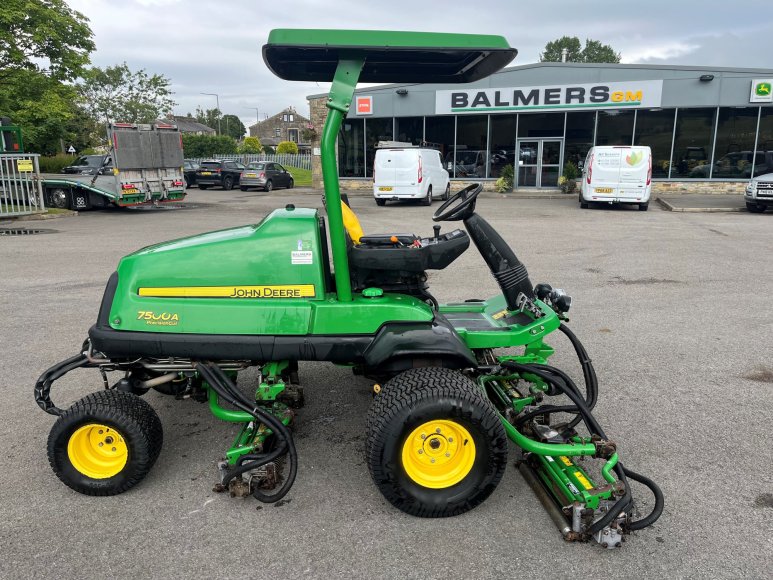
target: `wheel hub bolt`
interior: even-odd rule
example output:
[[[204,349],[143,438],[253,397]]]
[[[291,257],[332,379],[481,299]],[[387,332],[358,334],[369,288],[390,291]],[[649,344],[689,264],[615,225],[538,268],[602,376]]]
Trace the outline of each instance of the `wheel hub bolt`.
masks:
[[[437,428],[436,431],[436,433],[440,434],[441,433],[441,429],[439,428]]]
[[[432,449],[438,449],[440,446],[440,442],[438,439],[434,438],[430,440],[429,444]]]
[[[435,463],[435,459],[433,457],[431,460],[431,463]]]
[[[112,451],[115,452],[116,451],[116,447],[112,447]]]
[[[451,437],[449,437],[448,440],[449,443],[452,443],[453,442],[453,438]]]
[[[446,452],[445,455],[446,457],[450,457],[450,453],[448,452]]]
[[[421,450],[420,448],[418,451],[418,454],[422,454],[423,452],[422,448]]]
[[[109,436],[105,438],[105,443],[108,444],[108,445],[113,443],[113,438],[110,436]]]
[[[421,438],[422,440],[426,439],[426,434],[421,433],[423,434],[421,434]]]

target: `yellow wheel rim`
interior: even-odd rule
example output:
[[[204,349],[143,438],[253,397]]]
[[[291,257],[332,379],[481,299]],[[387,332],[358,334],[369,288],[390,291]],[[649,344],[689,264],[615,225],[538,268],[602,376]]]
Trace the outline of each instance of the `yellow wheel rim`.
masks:
[[[94,479],[106,479],[114,476],[122,471],[128,461],[128,448],[121,434],[113,428],[101,424],[89,423],[76,430],[70,437],[67,448],[69,460],[75,469],[82,474]]]
[[[457,422],[449,420],[433,420],[420,425],[411,432],[404,443],[402,451],[402,463],[406,473],[415,483],[428,488],[437,489],[448,488],[462,481],[471,471],[476,455],[475,444],[468,430]]]

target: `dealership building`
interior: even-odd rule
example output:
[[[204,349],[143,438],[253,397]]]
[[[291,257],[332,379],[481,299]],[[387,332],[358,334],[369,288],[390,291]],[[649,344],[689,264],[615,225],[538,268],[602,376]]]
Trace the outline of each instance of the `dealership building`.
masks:
[[[591,145],[648,145],[652,150],[654,190],[717,191],[741,191],[750,177],[773,171],[773,69],[745,69],[655,65],[541,63],[510,67],[472,84],[397,84],[358,89],[338,138],[338,166],[343,188],[370,188],[375,150],[378,141],[397,141],[438,147],[453,179],[461,182],[482,181],[490,190],[507,165],[514,166],[515,188],[555,188],[567,162],[582,166]],[[327,95],[313,95],[309,97],[312,122],[319,134],[327,112],[325,105]],[[318,157],[313,164],[315,184],[322,181]]]

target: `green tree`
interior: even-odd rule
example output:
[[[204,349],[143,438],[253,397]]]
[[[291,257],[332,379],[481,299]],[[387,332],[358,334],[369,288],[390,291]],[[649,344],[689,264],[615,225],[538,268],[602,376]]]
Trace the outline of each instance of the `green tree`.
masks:
[[[592,39],[586,39],[584,48],[578,37],[563,36],[563,37],[547,43],[544,50],[540,55],[540,62],[562,62],[562,50],[567,48],[567,62],[590,63],[620,63],[620,54],[615,52],[611,46]]]
[[[93,119],[103,122],[118,122],[149,123],[169,112],[176,104],[171,97],[170,80],[163,75],[147,73],[144,69],[133,72],[124,61],[124,64],[103,68],[95,67],[87,70],[83,76],[83,82],[77,86],[82,103]]]
[[[235,140],[228,136],[182,134],[183,147],[185,156],[191,158],[198,158],[211,157],[219,155],[234,154],[237,152],[237,146]]]
[[[45,71],[48,76],[57,80],[71,80],[77,77],[89,60],[89,55],[95,48],[92,32],[84,15],[71,9],[64,0],[2,0],[0,11],[0,84],[20,71]]]
[[[298,148],[297,143],[290,141],[281,141],[277,146],[276,150],[277,154],[298,154]]]
[[[237,140],[241,139],[246,133],[246,129],[238,116],[231,114],[225,114],[221,120],[221,124],[222,134],[230,136]]]
[[[61,149],[60,138],[71,143],[83,128],[73,126],[74,121],[80,113],[75,103],[76,92],[73,87],[35,71],[20,70],[0,83],[0,110],[4,116],[9,116],[14,124],[22,128],[25,150],[45,154],[51,154]]]
[[[218,130],[218,121],[220,121],[222,127],[222,114],[220,110],[216,108],[204,110],[200,107],[197,107],[194,117],[196,121],[205,125],[213,129]]]
[[[567,62],[582,62],[581,57],[582,47],[579,39],[575,37],[564,36],[560,38],[549,42],[545,46],[544,52],[540,53],[540,62],[562,62],[562,52],[564,48],[568,50],[567,57]]]
[[[238,152],[246,154],[257,154],[262,152],[263,148],[260,141],[257,137],[246,137],[238,147]]]

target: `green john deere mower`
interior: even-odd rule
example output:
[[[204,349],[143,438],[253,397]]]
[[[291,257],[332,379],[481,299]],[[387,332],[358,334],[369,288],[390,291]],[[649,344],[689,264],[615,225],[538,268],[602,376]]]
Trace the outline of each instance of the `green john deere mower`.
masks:
[[[286,495],[295,480],[298,458],[290,430],[295,408],[304,403],[297,372],[299,361],[330,361],[374,380],[374,397],[366,421],[366,457],[373,480],[390,503],[409,514],[426,517],[454,516],[476,507],[492,493],[506,469],[510,440],[516,445],[518,467],[567,540],[594,540],[606,547],[619,546],[625,534],[652,524],[662,512],[663,496],[654,482],[623,467],[614,444],[591,414],[599,391],[589,354],[566,325],[570,297],[546,284],[531,285],[527,270],[501,236],[475,210],[480,184],[461,189],[434,213],[435,222],[463,222],[464,228],[424,236],[402,233],[364,236],[351,209],[341,202],[334,144],[358,82],[458,83],[479,80],[509,63],[517,52],[500,36],[376,31],[272,30],[262,56],[272,72],[287,80],[332,81],[321,142],[327,220],[316,210],[289,206],[275,210],[258,223],[149,246],[123,258],[107,285],[97,320],[79,354],[46,370],[35,385],[36,402],[58,418],[49,435],[48,455],[55,474],[70,488],[88,495],[112,495],[128,490],[148,474],[162,446],[162,424],[142,395],[149,390],[205,402],[216,417],[240,426],[236,439],[219,464],[218,490],[271,503]],[[491,299],[439,304],[428,291],[426,271],[448,268],[468,247],[471,239],[503,292]],[[81,366],[99,369],[105,387],[61,411],[49,398],[53,381]],[[569,338],[583,367],[584,389],[547,361],[554,351],[544,339],[557,330]],[[656,497],[650,514],[636,520],[629,481],[644,483]],[[239,371],[258,366],[260,379],[249,395],[235,384]],[[117,382],[107,380],[110,372],[120,373]]]

